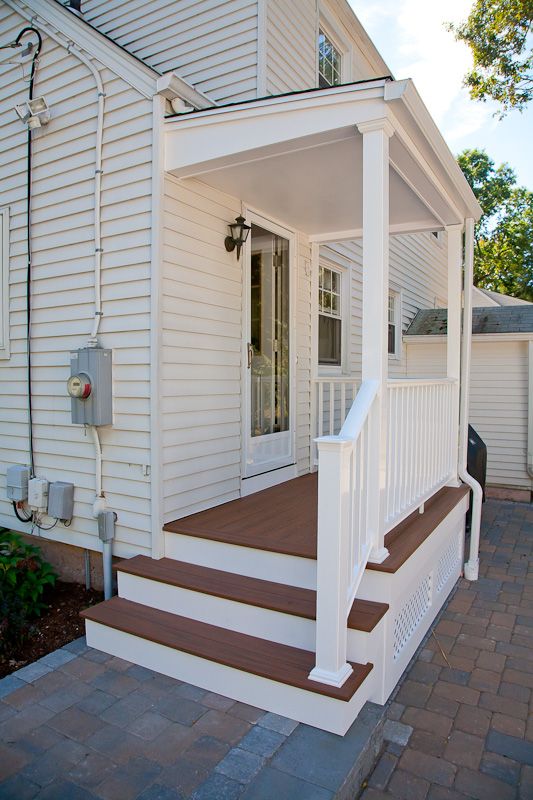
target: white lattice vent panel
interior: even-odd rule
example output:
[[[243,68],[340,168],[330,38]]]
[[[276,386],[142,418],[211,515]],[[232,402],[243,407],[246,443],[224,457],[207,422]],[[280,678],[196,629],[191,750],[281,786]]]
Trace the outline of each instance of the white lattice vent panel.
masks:
[[[421,582],[417,589],[410,597],[396,617],[394,624],[393,655],[395,660],[399,657],[402,651],[416,630],[425,615],[431,604],[432,582],[431,573]]]
[[[456,572],[461,561],[461,540],[462,532],[449,545],[439,560],[437,571],[437,592],[441,592],[449,580],[452,575]]]

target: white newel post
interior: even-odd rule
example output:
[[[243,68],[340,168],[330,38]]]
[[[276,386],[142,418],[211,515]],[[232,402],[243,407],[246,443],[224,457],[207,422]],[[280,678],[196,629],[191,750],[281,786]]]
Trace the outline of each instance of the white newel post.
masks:
[[[368,524],[372,535],[373,545],[369,560],[380,564],[389,554],[384,544],[384,510],[386,471],[388,349],[389,229],[389,138],[395,133],[389,119],[380,119],[358,125],[358,129],[363,136],[363,311],[362,334],[362,381],[373,380],[378,381],[378,391],[369,429],[369,448],[370,454],[367,481]]]
[[[463,224],[446,227],[447,237],[448,299],[447,334],[447,377],[456,381],[452,391],[453,405],[452,415],[453,427],[452,475],[450,485],[459,486],[457,471],[459,440],[460,371],[461,334],[462,282]]]
[[[348,583],[350,504],[350,458],[352,450],[352,442],[334,437],[325,437],[318,441],[319,464],[318,483],[317,591],[316,624],[316,665],[309,675],[309,679],[335,686],[341,686],[352,671],[346,659],[347,649],[347,603]]]

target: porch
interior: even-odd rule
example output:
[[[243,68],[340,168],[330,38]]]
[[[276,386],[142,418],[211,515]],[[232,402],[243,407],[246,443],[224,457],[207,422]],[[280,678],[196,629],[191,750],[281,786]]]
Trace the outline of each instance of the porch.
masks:
[[[384,80],[197,112],[166,120],[165,169],[171,176],[175,202],[167,209],[177,217],[187,192],[196,192],[210,225],[179,217],[167,241],[170,250],[161,365],[169,391],[161,399],[163,426],[153,435],[182,444],[180,471],[161,455],[160,520],[153,537],[153,560],[135,558],[119,567],[119,597],[86,615],[89,640],[101,648],[172,675],[338,733],[344,733],[368,698],[384,703],[459,574],[462,562],[466,491],[458,479],[462,251],[465,226],[467,262],[472,254],[472,221],[479,207],[410,83]],[[390,377],[388,359],[389,239],[392,233],[446,231],[446,286],[449,311],[447,377],[441,381]],[[362,338],[360,375],[320,376],[318,369],[318,314],[320,246],[362,238]],[[204,471],[216,462],[239,480],[227,503],[209,490],[193,494],[199,513],[174,512],[174,498],[196,464]],[[248,217],[253,229],[241,261],[223,250],[229,206]],[[175,431],[179,413],[196,410],[209,410],[209,428]],[[289,467],[292,479],[244,498],[244,483],[265,474],[281,480]],[[232,446],[211,451],[205,444],[227,418],[232,420]],[[209,318],[211,334],[197,321],[206,296],[215,309]],[[184,399],[176,391],[183,366],[193,363]],[[217,373],[211,395],[198,386],[198,375]],[[254,360],[269,368],[267,378],[254,382]],[[205,234],[207,245],[186,238],[191,227]],[[269,292],[265,296],[256,271],[265,266]],[[219,359],[220,347],[227,347],[229,371]],[[193,321],[184,324],[178,313],[188,314],[193,304]],[[204,271],[217,267],[212,289]],[[180,278],[188,291],[177,292]],[[197,296],[190,285],[203,287]]]

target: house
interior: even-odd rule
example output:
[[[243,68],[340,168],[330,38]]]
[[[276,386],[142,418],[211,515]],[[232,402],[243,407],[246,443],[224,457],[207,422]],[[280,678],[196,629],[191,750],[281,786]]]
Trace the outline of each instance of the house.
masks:
[[[470,383],[470,421],[487,445],[487,495],[501,499],[530,502],[533,485],[533,404],[531,391],[533,371],[533,304],[493,292],[486,294],[486,290],[474,289],[477,293],[493,304],[474,307],[472,322],[472,357]],[[409,373],[442,377],[446,371],[445,341],[446,335],[446,309],[420,310],[404,335]]]
[[[473,228],[480,207],[411,81],[395,80],[345,0],[190,2],[88,0],[65,7],[54,0],[0,0],[2,63],[2,151],[3,278],[0,429],[6,486],[0,500],[0,524],[70,546],[102,553],[107,595],[111,595],[111,556],[119,557],[118,595],[86,614],[88,642],[101,650],[343,735],[366,700],[385,702],[462,570],[467,483],[475,488],[473,536],[465,574],[476,580],[480,490],[465,472]],[[446,377],[409,379],[402,333],[419,308],[448,307]],[[460,342],[463,260],[465,277],[465,335]]]

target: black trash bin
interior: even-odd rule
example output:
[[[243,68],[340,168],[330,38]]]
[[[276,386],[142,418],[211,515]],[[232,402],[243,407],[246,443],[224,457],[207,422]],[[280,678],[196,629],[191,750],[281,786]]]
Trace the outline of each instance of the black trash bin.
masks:
[[[483,491],[483,501],[485,501],[485,491],[487,464],[487,449],[486,445],[479,435],[471,425],[468,425],[467,472],[479,483]],[[472,492],[470,492],[470,507],[467,514],[466,521],[467,528],[470,528],[472,508]]]

